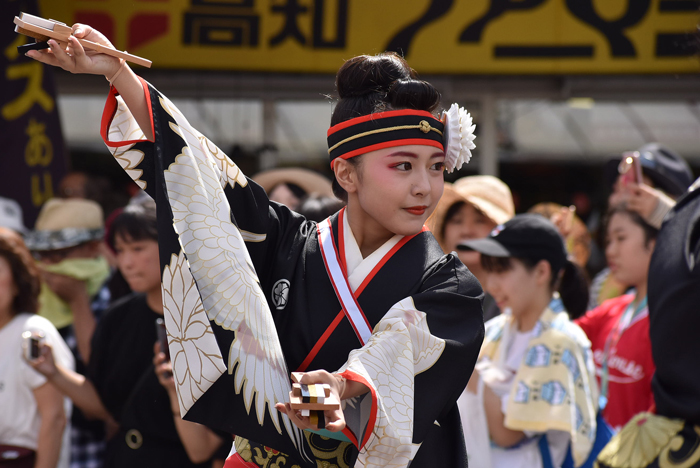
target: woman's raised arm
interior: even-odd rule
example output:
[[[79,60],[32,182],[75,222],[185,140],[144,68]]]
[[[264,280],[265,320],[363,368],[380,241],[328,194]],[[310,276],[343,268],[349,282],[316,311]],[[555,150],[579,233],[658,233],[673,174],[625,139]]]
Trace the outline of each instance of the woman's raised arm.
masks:
[[[123,98],[125,103],[138,123],[147,139],[153,140],[150,122],[150,111],[147,104],[142,83],[136,75],[123,60],[90,50],[86,51],[76,38],[70,36],[68,45],[64,51],[54,39],[48,41],[50,49],[27,52],[27,56],[43,63],[61,68],[75,74],[93,74],[105,76],[116,89]],[[76,23],[72,28],[75,37],[92,41],[114,49],[112,44],[104,35],[87,25]]]

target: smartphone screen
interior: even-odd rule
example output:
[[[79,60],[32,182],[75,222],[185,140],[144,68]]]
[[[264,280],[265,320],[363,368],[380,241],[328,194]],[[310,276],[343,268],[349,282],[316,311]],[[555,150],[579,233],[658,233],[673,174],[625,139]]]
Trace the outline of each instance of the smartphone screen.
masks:
[[[163,318],[156,318],[156,328],[158,341],[160,344],[161,351],[165,354],[168,360],[170,360],[170,352],[168,344],[167,336],[167,332],[165,326]]]

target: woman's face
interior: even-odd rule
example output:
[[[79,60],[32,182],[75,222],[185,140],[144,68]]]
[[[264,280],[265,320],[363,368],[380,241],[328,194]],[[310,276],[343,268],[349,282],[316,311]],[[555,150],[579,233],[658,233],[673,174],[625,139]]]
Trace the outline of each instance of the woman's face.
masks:
[[[542,286],[549,287],[541,277],[542,275],[536,267],[529,271],[522,262],[515,258],[511,258],[511,268],[507,270],[498,272],[494,271],[487,273],[484,287],[487,292],[492,295],[500,310],[511,309],[513,316],[518,317],[522,316],[530,310],[530,306],[534,303],[542,289]]]
[[[12,304],[18,292],[14,281],[10,264],[5,258],[0,256],[0,312],[12,314]]]
[[[457,246],[460,242],[475,239],[485,238],[497,225],[471,204],[465,202],[461,206],[450,218],[445,221],[443,239],[448,252],[457,251],[460,259],[467,267],[473,270],[480,268],[480,253],[473,251],[458,251]]]
[[[118,267],[123,276],[133,291],[144,293],[148,293],[160,288],[160,269],[158,243],[154,240],[149,239],[141,240],[133,240],[117,234],[115,237],[115,247]]]
[[[608,265],[614,278],[625,285],[636,287],[647,282],[650,259],[655,245],[653,240],[646,245],[643,228],[636,223],[626,213],[614,213],[610,219],[607,230],[607,245],[605,251]]]
[[[434,210],[443,192],[444,153],[437,148],[420,145],[410,145],[379,150],[364,154],[361,162],[356,168],[356,193],[365,226],[378,232],[385,231],[387,235],[412,235],[420,232],[427,218]]]

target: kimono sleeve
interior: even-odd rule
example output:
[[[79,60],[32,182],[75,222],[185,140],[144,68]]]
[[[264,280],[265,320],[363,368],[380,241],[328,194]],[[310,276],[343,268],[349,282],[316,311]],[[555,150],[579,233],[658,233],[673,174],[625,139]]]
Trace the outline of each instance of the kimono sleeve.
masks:
[[[168,171],[180,155],[188,156],[194,153],[204,155],[215,168],[219,183],[229,203],[231,218],[240,231],[247,246],[254,265],[258,271],[264,271],[263,266],[269,264],[281,237],[294,234],[303,219],[284,206],[270,201],[262,188],[246,177],[229,157],[206,137],[190,125],[186,118],[171,101],[145,80],[141,79],[146,101],[151,113],[151,123],[154,141],[149,141],[117,91],[112,87],[108,96],[101,121],[101,136],[113,156],[127,174],[163,208],[159,210],[159,224],[172,224],[172,212],[168,207],[169,201],[164,171]],[[203,180],[191,180],[194,185],[203,185]]]
[[[451,256],[446,256],[424,282],[419,292],[394,304],[373,330],[373,334],[365,346],[351,352],[347,362],[338,372],[347,379],[361,382],[370,389],[370,393],[351,401],[344,410],[348,424],[345,433],[359,448],[358,466],[408,466],[433,428],[454,408],[457,399],[464,389],[473,370],[484,336],[482,312],[483,293],[477,281],[465,268]],[[441,449],[455,451],[454,446]]]
[[[151,113],[155,142],[145,140],[134,118],[120,96],[112,89],[105,110],[102,137],[130,176],[156,201],[159,251],[162,275],[163,310],[181,414],[189,420],[269,443],[286,451],[301,451],[307,457],[303,436],[286,415],[278,413],[273,403],[286,399],[291,389],[285,360],[265,292],[276,256],[284,254],[278,247],[281,241],[300,234],[303,217],[293,215],[289,210],[269,201],[262,188],[248,179],[220,149],[190,125],[175,105],[148,83],[141,81]]]

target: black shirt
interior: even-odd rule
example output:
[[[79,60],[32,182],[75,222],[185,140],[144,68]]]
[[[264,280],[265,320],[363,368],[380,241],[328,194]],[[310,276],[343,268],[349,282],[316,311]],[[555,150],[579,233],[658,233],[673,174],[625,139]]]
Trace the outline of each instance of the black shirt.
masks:
[[[700,339],[697,334],[700,329],[700,243],[700,190],[694,190],[685,195],[669,214],[660,231],[650,265],[648,291],[651,343],[656,372],[651,382],[658,414],[671,418],[679,418],[695,424],[700,424],[700,375],[697,371],[697,360],[700,355]]]
[[[109,440],[105,460],[105,467],[133,468],[137,466],[160,467],[164,468],[206,466],[191,464],[180,441],[175,425],[167,392],[160,384],[154,371],[153,358],[154,344],[157,339],[155,320],[161,316],[148,307],[145,296],[141,294],[131,294],[115,303],[100,322],[93,337],[91,357],[88,374],[105,406],[120,425],[120,431]]]

